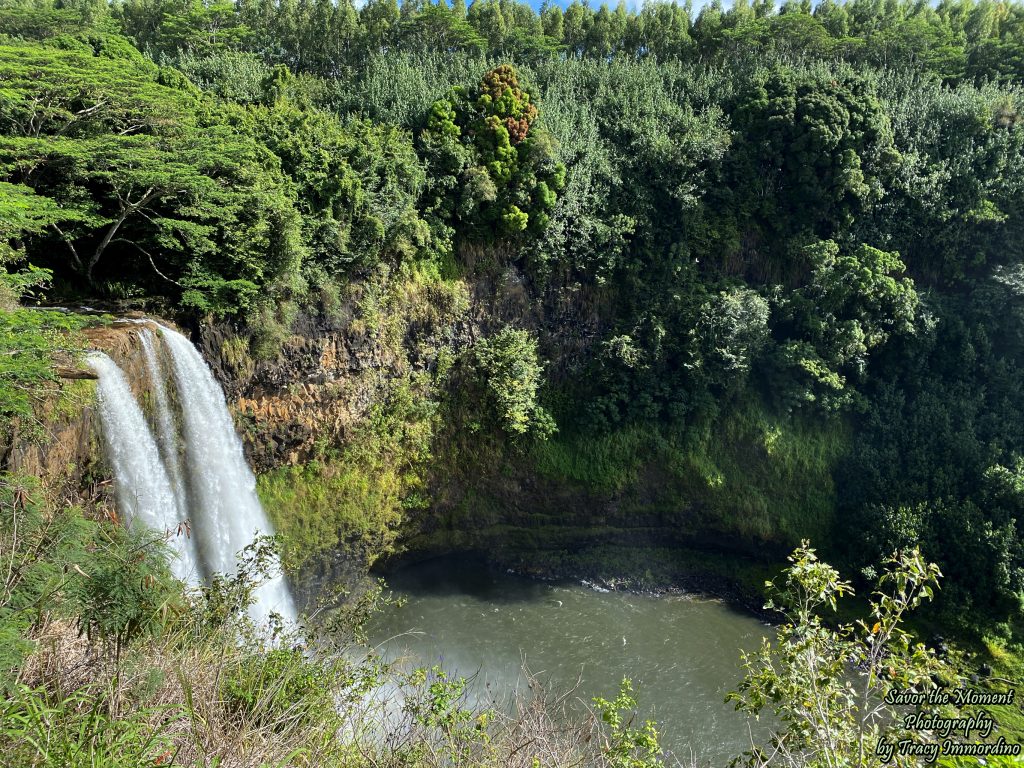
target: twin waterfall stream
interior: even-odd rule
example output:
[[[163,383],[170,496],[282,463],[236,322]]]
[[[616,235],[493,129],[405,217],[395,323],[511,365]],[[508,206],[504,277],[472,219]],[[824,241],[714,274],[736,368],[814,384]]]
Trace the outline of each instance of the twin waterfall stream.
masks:
[[[197,349],[181,333],[148,321],[136,321],[152,399],[152,423],[148,421],[117,364],[102,352],[89,353],[88,362],[99,378],[97,392],[104,444],[114,475],[118,508],[129,524],[144,524],[157,533],[167,533],[174,554],[172,569],[176,576],[192,586],[215,573],[235,574],[239,553],[259,536],[274,533],[255,491],[255,478],[246,461],[223,392]],[[295,607],[283,574],[278,571],[257,589],[250,615],[257,624],[265,624],[274,613],[293,626],[296,619]]]

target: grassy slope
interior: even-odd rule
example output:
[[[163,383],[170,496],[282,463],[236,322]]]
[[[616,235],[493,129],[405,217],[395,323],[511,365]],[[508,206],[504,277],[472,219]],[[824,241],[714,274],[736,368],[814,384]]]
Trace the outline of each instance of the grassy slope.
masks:
[[[656,467],[665,484],[655,491],[666,505],[699,510],[692,521],[704,529],[752,540],[777,541],[788,545],[804,537],[819,539],[828,535],[836,502],[831,472],[849,445],[849,431],[842,422],[771,416],[755,400],[743,400],[718,419],[688,430],[625,428],[605,436],[564,434],[532,447],[529,456],[537,472],[554,482],[573,484],[597,495],[618,494],[624,498],[649,496],[650,489],[642,487],[650,478],[649,468]]]

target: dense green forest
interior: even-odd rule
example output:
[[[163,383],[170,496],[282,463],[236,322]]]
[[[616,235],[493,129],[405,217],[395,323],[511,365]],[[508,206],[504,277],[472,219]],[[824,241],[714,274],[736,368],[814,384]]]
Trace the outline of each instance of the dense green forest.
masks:
[[[475,424],[526,450],[556,434],[563,440],[667,432],[700,442],[731,414],[755,412],[843,438],[829,470],[838,488],[822,548],[858,569],[916,541],[947,575],[935,610],[944,623],[1013,638],[1024,584],[1024,398],[1020,372],[1024,350],[1024,127],[1020,113],[1024,72],[1024,4],[999,2],[826,1],[687,6],[651,1],[640,9],[546,5],[539,13],[512,0],[443,4],[290,0],[207,4],[154,1],[4,3],[0,12],[0,243],[12,293],[49,278],[48,301],[125,301],[250,327],[256,355],[272,355],[298,311],[329,312],[346,286],[388,273],[441,283],[512,264],[539,305],[575,307],[565,318],[552,310],[527,330],[508,328],[475,347],[468,364],[483,384],[469,394],[490,404],[492,417]],[[45,374],[14,365],[0,384],[21,393],[20,381]],[[6,317],[5,344],[35,322],[14,311]],[[789,545],[808,531],[787,529]],[[587,313],[600,322],[574,326]]]
[[[781,650],[811,646],[832,664],[824,703],[858,750],[857,713],[838,704],[850,658],[883,668],[876,631],[911,661],[883,685],[937,675],[932,659],[895,628],[921,602],[925,629],[1024,656],[1024,87],[1024,3],[980,0],[747,3],[543,6],[539,12],[514,0],[453,1],[249,0],[204,3],[181,0],[0,0],[0,444],[45,433],[46,421],[75,406],[55,367],[74,363],[82,317],[27,308],[32,304],[142,309],[192,327],[218,322],[246,339],[237,359],[272,360],[305,317],[339,318],[356,295],[359,315],[344,321],[381,345],[423,347],[422,365],[399,381],[343,446],[322,446],[316,460],[263,473],[264,503],[295,512],[277,521],[292,549],[354,545],[387,552],[408,522],[429,520],[439,475],[462,485],[485,464],[515,465],[598,494],[633,487],[642,456],[703,504],[708,536],[776,564],[807,536],[863,590],[893,551],[922,550],[888,562],[898,589],[871,606],[876,626],[833,636],[815,612],[852,589],[804,545],[794,554]],[[0,564],[7,566],[0,598],[0,689],[7,695],[0,743],[17,744],[27,765],[212,764],[246,744],[273,764],[404,765],[513,764],[522,732],[562,733],[540,708],[491,739],[487,715],[460,707],[461,684],[435,669],[394,683],[411,691],[407,741],[378,763],[340,743],[336,682],[343,679],[349,707],[393,672],[341,656],[314,663],[299,644],[271,652],[233,625],[251,595],[250,566],[185,601],[157,547],[99,514],[80,515],[30,478],[0,473]],[[552,765],[656,766],[654,727],[619,716],[636,704],[628,688],[599,706],[602,734]],[[60,621],[75,621],[91,648],[52,645],[48,655],[105,665],[109,688],[39,696],[17,683],[49,674],[30,643],[60,634]],[[793,750],[813,750],[817,732],[800,725],[803,686],[768,676],[773,651],[766,645],[733,701],[753,714],[774,700],[801,740]],[[436,325],[464,326],[478,286],[512,282],[528,311],[477,311],[471,344],[435,332]],[[167,701],[187,701],[189,748],[179,755],[161,714]],[[373,592],[324,633],[358,641]],[[44,760],[31,739],[65,728]]]

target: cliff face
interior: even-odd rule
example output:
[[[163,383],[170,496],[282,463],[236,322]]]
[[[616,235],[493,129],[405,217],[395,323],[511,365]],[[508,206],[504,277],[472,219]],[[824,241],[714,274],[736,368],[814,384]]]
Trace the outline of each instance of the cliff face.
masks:
[[[315,549],[330,541],[314,573],[324,577],[401,552],[410,555],[481,549],[508,562],[524,562],[543,552],[554,558],[584,550],[720,546],[735,530],[708,511],[708,481],[689,465],[667,469],[665,456],[649,449],[655,435],[633,434],[627,470],[609,480],[598,468],[567,471],[551,466],[550,453],[568,452],[577,464],[599,459],[575,438],[556,436],[551,448],[540,448],[462,429],[473,417],[451,411],[459,374],[442,381],[433,377],[481,338],[508,324],[538,332],[549,380],[559,381],[581,369],[601,331],[598,295],[586,295],[582,287],[564,286],[538,298],[513,268],[476,277],[455,290],[393,278],[363,285],[331,313],[293,317],[289,333],[269,357],[257,358],[253,334],[220,322],[198,328],[202,350],[225,387],[253,464],[261,475],[262,496],[279,529]],[[750,529],[729,546],[755,551],[767,538]],[[421,454],[399,443],[410,434],[427,434],[430,450]],[[435,416],[409,416],[409,400],[437,405]],[[752,445],[753,459],[764,460],[764,446]]]
[[[599,493],[575,484],[534,477],[534,468],[514,449],[473,434],[463,446],[451,409],[451,392],[460,386],[458,360],[477,340],[509,324],[538,332],[550,379],[566,375],[582,362],[600,331],[595,297],[578,288],[551,290],[539,298],[514,268],[494,269],[457,283],[387,275],[374,277],[353,288],[332,310],[291,317],[289,332],[266,356],[257,355],[256,329],[211,322],[196,328],[201,350],[225,388],[250,459],[261,478],[261,494],[280,531],[315,548],[331,541],[315,572],[323,576],[409,549],[423,554],[460,549],[493,549],[497,540],[511,548],[566,547],[581,537],[635,541],[666,532],[658,514],[623,516],[621,494]],[[623,540],[623,527],[636,530]],[[443,368],[457,372],[445,379]]]
[[[271,515],[289,538],[301,540],[300,549],[324,547],[321,574],[365,565],[398,552],[426,555],[442,551],[484,550],[509,562],[524,562],[544,553],[555,560],[586,550],[692,547],[758,554],[785,547],[801,532],[785,518],[831,504],[830,462],[835,447],[822,445],[820,465],[797,468],[808,478],[806,488],[789,483],[796,444],[808,437],[797,428],[738,411],[701,437],[634,430],[604,438],[575,435],[570,424],[544,446],[474,431],[474,415],[461,412],[457,392],[465,383],[456,361],[478,340],[509,324],[538,333],[548,381],[558,383],[582,370],[601,334],[601,296],[575,285],[540,292],[511,267],[484,273],[457,285],[388,276],[359,285],[331,312],[293,317],[289,333],[269,357],[257,358],[252,330],[241,333],[228,324],[206,324],[198,332],[203,352],[225,387]]]
[[[548,570],[581,570],[583,560],[605,558],[613,572],[642,549],[717,548],[760,555],[806,534],[806,510],[829,510],[834,504],[830,470],[843,436],[829,442],[793,424],[771,422],[755,409],[737,409],[701,435],[624,430],[604,437],[576,434],[568,424],[548,443],[517,442],[478,428],[472,404],[458,398],[467,373],[458,362],[477,340],[509,324],[537,331],[549,381],[559,382],[579,371],[602,334],[600,296],[569,285],[540,294],[508,267],[463,282],[412,274],[370,276],[314,312],[294,312],[273,328],[206,321],[190,330],[225,391],[268,510],[296,560],[305,560],[308,589],[398,554],[483,550],[509,564],[539,563]],[[0,450],[3,466],[37,476],[69,498],[107,498],[109,487],[89,381],[67,381],[40,415],[43,430],[25,424]],[[119,322],[87,331],[89,344],[115,358],[138,395],[150,387],[134,323]],[[807,456],[819,457],[814,465],[796,465]]]
[[[589,299],[569,292],[554,292],[546,299],[535,298],[516,269],[511,267],[453,283],[424,282],[406,277],[378,275],[352,287],[339,306],[315,315],[300,312],[290,320],[289,332],[266,358],[253,354],[252,328],[241,332],[231,323],[206,323],[196,329],[202,351],[223,386],[241,422],[249,456],[260,471],[307,462],[323,445],[344,446],[375,404],[386,400],[399,382],[420,372],[435,372],[440,361],[456,358],[478,339],[508,324],[542,331],[554,347],[546,351],[551,375],[558,375],[584,358],[598,331],[597,313],[583,309]]]
[[[392,379],[405,373],[410,363],[397,349],[379,344],[368,331],[348,324],[319,320],[302,315],[271,359],[255,360],[249,351],[249,339],[226,324],[204,324],[199,332],[201,350],[225,388],[229,402],[240,426],[249,457],[256,471],[265,471],[284,465],[297,465],[312,459],[318,445],[345,445],[352,429],[366,417],[372,404],[384,396]]]
[[[94,377],[85,366],[74,367],[69,364],[58,369],[60,378],[51,396],[38,407],[35,419],[16,422],[12,433],[0,439],[0,467],[38,478],[59,499],[71,502],[100,500],[108,496],[112,480],[106,467],[95,405]],[[88,347],[106,353],[121,367],[134,392],[139,396],[148,388],[148,380],[135,323],[116,321],[110,324],[85,329],[83,333]]]

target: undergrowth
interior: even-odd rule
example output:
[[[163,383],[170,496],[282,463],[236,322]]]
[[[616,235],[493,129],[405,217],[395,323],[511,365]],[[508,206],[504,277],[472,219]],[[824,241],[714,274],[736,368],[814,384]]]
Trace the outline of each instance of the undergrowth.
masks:
[[[50,510],[36,486],[22,478],[4,474],[0,480],[0,552],[4,553],[0,630],[7,653],[1,658],[5,696],[0,708],[0,751],[6,764],[27,768],[137,768],[141,766],[325,766],[329,768],[394,768],[585,766],[601,768],[624,765],[646,768],[659,765],[657,743],[629,725],[636,704],[622,697],[583,717],[569,714],[566,696],[552,697],[538,679],[505,706],[482,710],[468,705],[467,682],[438,668],[416,668],[402,662],[387,663],[366,643],[365,620],[389,599],[378,584],[339,604],[332,594],[297,626],[253,626],[246,611],[273,555],[265,547],[253,547],[241,560],[236,575],[217,577],[199,589],[188,589],[170,575],[163,538],[151,532],[125,530],[110,517],[87,515],[77,509]],[[620,708],[612,728],[606,712],[611,705]]]
[[[661,482],[653,491],[665,505],[696,510],[701,529],[742,536],[746,540],[772,540],[788,545],[802,537],[825,538],[829,531],[836,502],[832,471],[849,447],[849,429],[839,418],[813,420],[792,415],[775,416],[751,397],[715,417],[681,427],[662,425],[654,427],[626,426],[606,434],[564,433],[532,445],[528,456],[539,474],[557,482],[570,482],[591,493],[637,495],[655,479]]]

